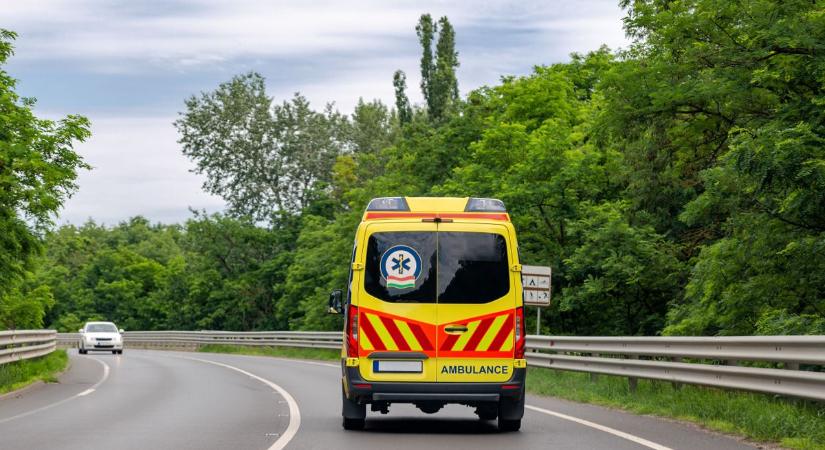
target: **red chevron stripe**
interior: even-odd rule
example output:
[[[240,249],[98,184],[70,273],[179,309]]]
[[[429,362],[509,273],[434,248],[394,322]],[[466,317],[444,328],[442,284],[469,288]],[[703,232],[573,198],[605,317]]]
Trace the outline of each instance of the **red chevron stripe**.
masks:
[[[473,335],[464,347],[464,350],[468,351],[472,351],[477,350],[478,345],[491,325],[495,318],[493,316],[482,321],[476,329]]]
[[[410,347],[404,338],[397,326],[392,319],[382,316],[380,318],[385,327],[390,334],[395,343],[399,350],[404,351],[409,351]]]
[[[508,315],[507,320],[503,323],[501,328],[496,336],[490,345],[487,351],[500,351],[503,345],[506,340],[510,335],[513,329],[514,323],[514,319],[512,315]]]
[[[369,340],[372,344],[375,350],[386,350],[386,348],[375,330],[373,326],[365,314],[361,314],[359,322],[359,326],[363,329]]]
[[[433,347],[424,331],[422,329],[418,324],[407,322],[410,329],[424,351],[429,351],[433,350]]]
[[[460,335],[454,334],[449,334],[443,343],[440,350],[443,351],[451,351],[452,348],[456,341],[459,339]]]

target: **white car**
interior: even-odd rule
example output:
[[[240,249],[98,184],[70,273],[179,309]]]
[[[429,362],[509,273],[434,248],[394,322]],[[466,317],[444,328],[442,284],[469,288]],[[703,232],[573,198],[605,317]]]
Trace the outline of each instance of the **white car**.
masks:
[[[110,351],[114,354],[123,354],[123,340],[122,336],[123,330],[118,328],[111,322],[87,322],[84,327],[79,330],[80,336],[78,349],[80,354],[86,354],[90,351]]]

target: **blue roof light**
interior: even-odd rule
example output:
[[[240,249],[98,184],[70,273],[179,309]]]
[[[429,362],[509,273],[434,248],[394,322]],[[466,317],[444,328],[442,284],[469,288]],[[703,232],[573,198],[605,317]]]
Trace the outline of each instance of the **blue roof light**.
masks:
[[[409,207],[404,197],[384,197],[380,198],[376,198],[371,200],[367,207],[367,211],[410,211]]]
[[[504,204],[500,199],[484,198],[469,198],[465,210],[467,212],[507,212]]]

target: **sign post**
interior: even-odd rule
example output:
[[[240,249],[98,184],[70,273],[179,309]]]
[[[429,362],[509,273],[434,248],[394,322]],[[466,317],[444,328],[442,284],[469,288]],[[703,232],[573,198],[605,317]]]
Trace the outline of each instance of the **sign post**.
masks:
[[[552,286],[552,271],[550,267],[542,266],[534,266],[522,265],[522,282],[524,294],[524,306],[537,306],[537,329],[536,334],[540,335],[540,330],[541,308],[546,307],[550,305]]]

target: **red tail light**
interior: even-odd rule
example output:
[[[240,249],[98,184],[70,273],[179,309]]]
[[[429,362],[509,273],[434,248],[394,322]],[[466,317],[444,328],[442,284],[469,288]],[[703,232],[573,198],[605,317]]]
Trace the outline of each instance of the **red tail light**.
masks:
[[[346,335],[346,348],[348,357],[358,357],[358,308],[350,304],[348,308],[347,317],[347,321],[345,329]]]
[[[515,328],[515,359],[522,359],[525,357],[526,345],[526,332],[525,328],[523,306],[516,309],[515,321],[516,319]]]

